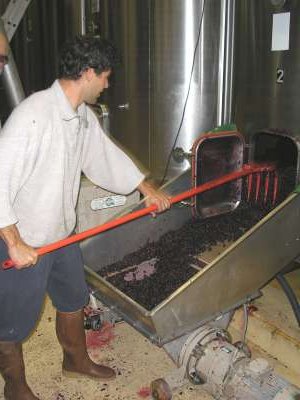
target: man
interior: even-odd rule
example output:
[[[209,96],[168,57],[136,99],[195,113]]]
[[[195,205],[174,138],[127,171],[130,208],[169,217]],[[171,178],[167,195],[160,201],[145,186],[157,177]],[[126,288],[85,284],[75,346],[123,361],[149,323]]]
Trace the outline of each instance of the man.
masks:
[[[115,49],[109,42],[98,38],[79,37],[65,47],[62,53],[60,67],[60,78],[48,89],[34,94],[21,103],[13,112],[3,128],[0,137],[0,257],[0,262],[10,256],[17,268],[0,272],[0,370],[5,382],[4,394],[7,400],[29,400],[38,399],[27,385],[22,352],[22,342],[35,327],[46,292],[57,310],[56,326],[57,336],[63,350],[63,373],[70,376],[82,375],[107,380],[115,378],[115,373],[111,368],[93,363],[87,353],[83,323],[83,308],[90,299],[84,277],[83,264],[79,246],[75,244],[45,255],[39,259],[36,248],[66,237],[72,233],[75,225],[75,207],[78,195],[81,171],[97,185],[111,191],[126,194],[137,188],[147,199],[146,204],[156,204],[159,212],[170,207],[169,199],[165,194],[157,190],[144,180],[144,176],[125,153],[120,150],[102,131],[97,118],[86,104],[94,104],[102,91],[108,87],[108,80],[116,59]]]

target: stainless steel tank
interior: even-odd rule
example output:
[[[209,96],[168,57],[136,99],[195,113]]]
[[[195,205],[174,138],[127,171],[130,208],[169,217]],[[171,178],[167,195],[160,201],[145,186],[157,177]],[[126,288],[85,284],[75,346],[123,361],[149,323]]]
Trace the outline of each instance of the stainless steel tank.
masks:
[[[76,34],[87,33],[102,34],[115,42],[122,55],[122,65],[116,72],[106,99],[110,110],[110,119],[109,124],[112,135],[159,180],[165,175],[169,178],[178,174],[188,168],[188,161],[175,162],[171,156],[174,147],[181,147],[186,153],[190,150],[194,141],[199,134],[231,120],[231,97],[232,77],[234,0],[89,0],[56,0],[50,3],[45,0],[38,2],[32,2],[13,40],[12,46],[26,95],[50,85],[57,75],[57,55],[63,42]]]
[[[285,170],[285,178],[281,184],[285,185],[288,180],[292,186],[300,182],[300,159],[299,155],[300,145],[300,99],[298,89],[300,85],[299,63],[300,53],[299,41],[300,35],[300,2],[295,0],[241,0],[236,3],[236,35],[235,52],[236,69],[234,94],[236,107],[235,113],[237,126],[248,142],[250,159],[270,161],[275,161],[279,169]]]
[[[239,0],[236,4],[238,17],[236,27],[236,84],[235,88],[236,98],[236,119],[238,127],[243,134],[248,135],[261,129],[271,128],[286,132],[292,136],[298,136],[300,132],[300,98],[299,94],[300,80],[299,66],[300,52],[300,2],[295,0]],[[287,33],[281,31],[281,35],[287,35],[288,49],[278,50],[272,50],[272,42],[276,33],[273,21],[274,16],[278,17],[286,13],[290,13],[290,22]]]
[[[122,63],[116,70],[111,80],[111,86],[105,98],[100,100],[109,105],[109,129],[112,135],[143,163],[147,168],[149,164],[149,124],[150,112],[149,108],[150,80],[149,51],[150,35],[149,17],[150,9],[150,1],[146,0],[142,2],[138,0],[100,0],[99,29],[100,33],[114,42],[122,56]]]
[[[231,92],[232,72],[234,1],[170,0],[100,0],[100,33],[113,40],[122,53],[122,66],[117,71],[107,100],[110,108],[110,132],[151,171],[153,177],[159,179],[165,175],[171,177],[188,168],[188,162],[176,163],[171,157],[169,168],[166,172],[168,159],[174,147],[182,147],[184,151],[189,151],[194,141],[201,133],[231,120]]]

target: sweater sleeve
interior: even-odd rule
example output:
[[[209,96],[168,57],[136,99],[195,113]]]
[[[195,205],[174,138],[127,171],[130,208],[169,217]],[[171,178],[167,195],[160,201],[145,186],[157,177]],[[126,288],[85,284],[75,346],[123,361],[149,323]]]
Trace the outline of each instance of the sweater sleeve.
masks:
[[[13,207],[18,191],[22,186],[26,180],[30,172],[33,158],[33,145],[29,131],[36,130],[35,121],[25,122],[24,119],[18,109],[15,109],[5,124],[0,132],[0,219],[0,229],[18,222],[18,217],[15,213]]]
[[[83,151],[83,165],[82,169],[85,175],[95,184],[109,191],[122,194],[128,194],[137,188],[138,185],[144,180],[145,176],[126,153],[117,146],[103,131],[97,118],[92,111],[88,109],[88,126],[85,137]]]

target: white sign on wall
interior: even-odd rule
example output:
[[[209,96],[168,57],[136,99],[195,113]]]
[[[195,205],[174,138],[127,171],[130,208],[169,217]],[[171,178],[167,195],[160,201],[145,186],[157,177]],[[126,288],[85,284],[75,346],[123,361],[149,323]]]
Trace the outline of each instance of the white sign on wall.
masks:
[[[289,45],[290,23],[290,12],[285,12],[287,13],[281,13],[273,14],[272,40],[272,51],[278,51],[289,50]]]

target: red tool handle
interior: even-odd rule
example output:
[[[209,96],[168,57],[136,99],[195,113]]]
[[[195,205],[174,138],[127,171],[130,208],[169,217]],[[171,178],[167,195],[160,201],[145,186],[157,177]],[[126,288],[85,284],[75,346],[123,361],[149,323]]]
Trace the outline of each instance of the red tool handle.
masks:
[[[152,205],[150,206],[133,212],[105,223],[104,224],[74,235],[37,249],[38,255],[43,255],[71,244],[93,236],[144,216],[156,211],[158,206]],[[219,178],[214,179],[195,188],[190,189],[171,198],[169,203],[174,204],[203,192],[207,191],[229,182],[250,174],[265,171],[273,171],[274,167],[267,165],[263,165],[255,164],[253,165],[245,164],[242,169],[232,172]],[[2,269],[8,269],[14,267],[14,262],[9,259],[2,262]]]

